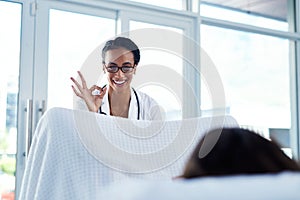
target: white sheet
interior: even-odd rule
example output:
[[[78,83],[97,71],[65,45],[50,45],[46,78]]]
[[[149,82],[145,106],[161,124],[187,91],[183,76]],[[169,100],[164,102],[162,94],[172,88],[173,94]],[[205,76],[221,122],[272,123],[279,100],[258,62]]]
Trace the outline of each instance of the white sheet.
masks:
[[[170,200],[219,200],[300,200],[300,173],[284,172],[277,174],[251,175],[243,175],[223,177],[214,177],[200,178],[191,180],[167,182],[165,181],[139,180],[127,180],[121,183],[116,183],[104,188],[102,195],[99,199],[112,200]]]
[[[210,128],[223,126],[230,127],[238,126],[237,122],[230,116],[222,116],[210,118],[198,118],[183,120],[162,122],[158,121],[134,121],[126,119],[106,116],[84,111],[59,108],[51,108],[41,119],[36,130],[28,158],[21,188],[19,199],[26,200],[39,199],[43,200],[52,199],[99,199],[102,188],[110,184],[130,178],[139,178],[171,181],[171,178],[180,174],[186,161],[198,140]]]

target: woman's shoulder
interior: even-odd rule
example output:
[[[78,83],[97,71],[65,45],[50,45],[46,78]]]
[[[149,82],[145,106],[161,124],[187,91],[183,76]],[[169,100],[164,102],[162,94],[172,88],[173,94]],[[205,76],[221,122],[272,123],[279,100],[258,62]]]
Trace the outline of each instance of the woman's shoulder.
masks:
[[[144,102],[145,103],[158,104],[154,98],[144,92],[136,90],[135,90],[137,94],[139,99],[141,100],[138,100],[142,102],[140,103]]]
[[[136,93],[138,97],[139,104],[141,108],[141,116],[144,116],[143,119],[154,120],[161,120],[163,115],[162,112],[161,108],[157,101],[152,97],[149,95],[145,93],[140,91],[136,91]]]

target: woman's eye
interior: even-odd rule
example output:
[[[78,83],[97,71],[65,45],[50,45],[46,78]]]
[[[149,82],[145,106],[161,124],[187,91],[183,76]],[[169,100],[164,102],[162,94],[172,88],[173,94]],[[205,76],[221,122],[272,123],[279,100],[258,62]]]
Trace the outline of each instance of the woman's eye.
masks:
[[[133,70],[133,67],[129,66],[123,66],[122,69],[123,72],[129,72]]]
[[[108,68],[108,69],[113,70],[115,70],[119,68],[115,66],[111,66],[109,67]]]

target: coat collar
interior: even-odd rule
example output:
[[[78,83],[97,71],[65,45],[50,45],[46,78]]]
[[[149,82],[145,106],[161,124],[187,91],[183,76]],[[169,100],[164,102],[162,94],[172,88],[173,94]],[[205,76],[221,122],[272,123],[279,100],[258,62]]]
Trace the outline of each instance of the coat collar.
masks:
[[[136,95],[134,93],[133,88],[131,88],[131,93],[129,109],[128,118],[131,119],[137,119],[138,111],[138,101]],[[101,108],[99,109],[102,113],[103,114],[110,115],[110,106],[108,96],[108,92],[104,95],[103,100],[101,106]]]

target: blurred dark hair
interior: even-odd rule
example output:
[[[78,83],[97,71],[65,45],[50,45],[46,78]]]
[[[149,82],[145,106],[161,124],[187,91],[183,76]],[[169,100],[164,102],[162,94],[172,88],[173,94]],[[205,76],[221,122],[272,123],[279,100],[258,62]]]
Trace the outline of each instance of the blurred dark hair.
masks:
[[[140,51],[138,47],[131,39],[123,37],[118,37],[113,40],[111,40],[107,41],[105,45],[102,50],[102,62],[104,65],[105,61],[105,55],[107,51],[114,49],[123,48],[128,50],[132,52],[134,57],[134,64],[136,65],[139,63],[140,59]]]
[[[283,152],[278,144],[263,137],[252,131],[240,128],[225,128],[221,129],[215,129],[207,133],[205,137],[202,138],[187,163],[183,173],[182,178],[191,178],[207,176],[219,176],[239,174],[250,174],[273,173],[285,171],[300,171],[300,167],[296,161],[291,159]],[[199,154],[201,147],[205,146],[204,143],[212,144],[216,139],[217,141],[209,153],[205,156],[203,158],[199,157]]]

